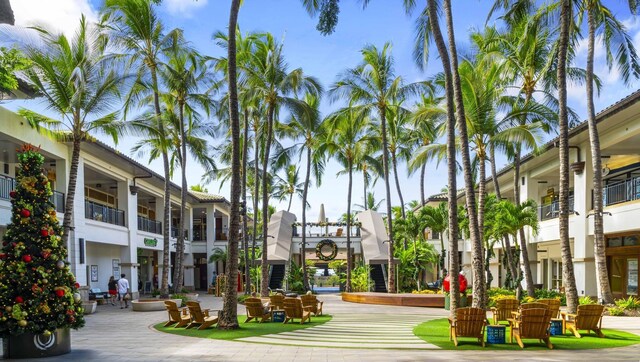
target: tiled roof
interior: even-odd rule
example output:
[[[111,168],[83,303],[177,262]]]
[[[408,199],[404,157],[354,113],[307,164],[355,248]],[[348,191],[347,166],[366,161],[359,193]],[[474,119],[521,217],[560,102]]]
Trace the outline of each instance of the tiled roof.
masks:
[[[202,202],[225,202],[227,201],[224,196],[219,195],[206,193],[197,191],[189,190],[188,193],[192,195],[195,198]]]

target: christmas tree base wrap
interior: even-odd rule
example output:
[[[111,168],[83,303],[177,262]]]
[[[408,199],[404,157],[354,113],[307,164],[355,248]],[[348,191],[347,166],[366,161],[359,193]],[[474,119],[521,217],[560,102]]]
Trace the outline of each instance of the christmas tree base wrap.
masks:
[[[18,335],[3,338],[3,358],[8,359],[39,358],[56,356],[66,354],[71,351],[71,343],[70,330],[67,328],[63,329],[57,329],[54,333],[46,334],[39,334],[25,333]]]

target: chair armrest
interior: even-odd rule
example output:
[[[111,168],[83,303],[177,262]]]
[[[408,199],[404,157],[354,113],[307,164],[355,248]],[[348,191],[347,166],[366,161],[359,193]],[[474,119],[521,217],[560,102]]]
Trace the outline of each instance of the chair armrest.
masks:
[[[456,322],[456,320],[454,318],[450,317],[449,316],[448,321],[450,325],[451,326],[455,326]]]
[[[303,310],[308,311],[313,311],[314,307],[312,306],[303,306],[303,308],[302,306]]]

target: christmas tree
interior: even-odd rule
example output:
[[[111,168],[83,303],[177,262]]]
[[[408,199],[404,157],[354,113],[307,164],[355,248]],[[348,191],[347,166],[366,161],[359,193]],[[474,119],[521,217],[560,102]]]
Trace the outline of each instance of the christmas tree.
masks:
[[[82,304],[78,290],[79,286],[68,266],[66,248],[61,243],[62,229],[58,221],[54,206],[50,200],[52,193],[47,177],[43,173],[44,158],[34,146],[24,145],[18,152],[19,165],[16,177],[16,189],[11,192],[12,216],[3,239],[2,249],[0,253],[0,334],[4,336],[21,334],[26,332],[48,335],[58,328],[81,328],[84,324]]]

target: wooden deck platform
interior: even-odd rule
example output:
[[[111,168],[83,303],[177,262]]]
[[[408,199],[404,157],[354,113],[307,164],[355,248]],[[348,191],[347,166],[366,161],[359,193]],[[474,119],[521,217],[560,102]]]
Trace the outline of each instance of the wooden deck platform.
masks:
[[[409,293],[393,294],[369,292],[360,292],[358,293],[342,293],[342,300],[348,302],[370,304],[421,307],[425,307],[444,308],[444,294],[413,294]]]

